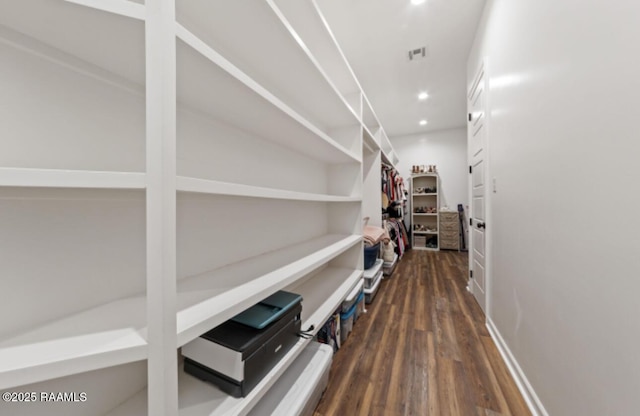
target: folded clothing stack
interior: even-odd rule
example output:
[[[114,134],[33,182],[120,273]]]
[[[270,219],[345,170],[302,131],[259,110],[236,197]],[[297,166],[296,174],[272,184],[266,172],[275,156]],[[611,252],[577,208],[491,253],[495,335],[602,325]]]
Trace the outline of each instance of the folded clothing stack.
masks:
[[[374,246],[384,240],[389,240],[390,238],[386,230],[380,227],[366,225],[363,230],[363,235],[365,246],[370,247]]]

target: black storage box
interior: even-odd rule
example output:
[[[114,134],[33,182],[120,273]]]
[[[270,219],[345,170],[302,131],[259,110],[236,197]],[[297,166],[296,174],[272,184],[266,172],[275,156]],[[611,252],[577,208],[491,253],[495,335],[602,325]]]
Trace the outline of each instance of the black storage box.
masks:
[[[229,320],[182,347],[185,372],[216,385],[222,390],[235,397],[245,397],[297,342],[301,327],[300,317],[302,306],[298,302],[278,320],[261,329],[257,329]]]

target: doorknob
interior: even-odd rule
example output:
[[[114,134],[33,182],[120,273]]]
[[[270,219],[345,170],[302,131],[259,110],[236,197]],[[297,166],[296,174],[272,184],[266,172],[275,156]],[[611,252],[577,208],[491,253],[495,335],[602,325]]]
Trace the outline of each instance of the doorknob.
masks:
[[[484,222],[481,222],[477,223],[477,228],[485,229],[486,225]]]

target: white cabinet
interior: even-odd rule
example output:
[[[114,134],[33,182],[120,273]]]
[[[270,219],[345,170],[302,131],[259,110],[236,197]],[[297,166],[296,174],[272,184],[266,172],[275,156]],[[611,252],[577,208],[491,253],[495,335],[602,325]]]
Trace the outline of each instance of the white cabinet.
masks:
[[[0,85],[2,96],[3,151],[0,155],[0,219],[3,292],[11,294],[0,305],[4,319],[0,327],[0,386],[2,390],[87,392],[87,401],[52,407],[46,403],[0,403],[0,414],[176,415],[245,414],[258,402],[309,341],[302,339],[246,399],[231,398],[180,370],[179,347],[279,289],[290,289],[303,295],[303,326],[318,329],[362,275],[363,128],[362,92],[314,3],[289,0],[219,3],[202,0],[72,0],[9,0],[0,4]]]
[[[412,239],[412,245],[413,249],[439,250],[439,196],[438,198],[439,184],[438,175],[435,173],[425,173],[421,174],[412,174],[411,179]]]

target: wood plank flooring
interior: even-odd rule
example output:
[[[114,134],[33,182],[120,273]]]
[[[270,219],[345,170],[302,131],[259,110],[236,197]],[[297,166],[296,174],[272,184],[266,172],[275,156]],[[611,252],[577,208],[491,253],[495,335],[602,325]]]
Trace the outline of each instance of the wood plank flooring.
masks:
[[[433,252],[423,251],[408,251],[401,261],[393,276],[383,281],[373,304],[367,305],[368,312],[357,321],[350,336],[334,357],[328,388],[315,411],[315,416],[398,415],[433,416],[524,416],[530,413],[491,338],[484,324],[484,314],[466,288],[468,265],[468,254],[450,251]]]

